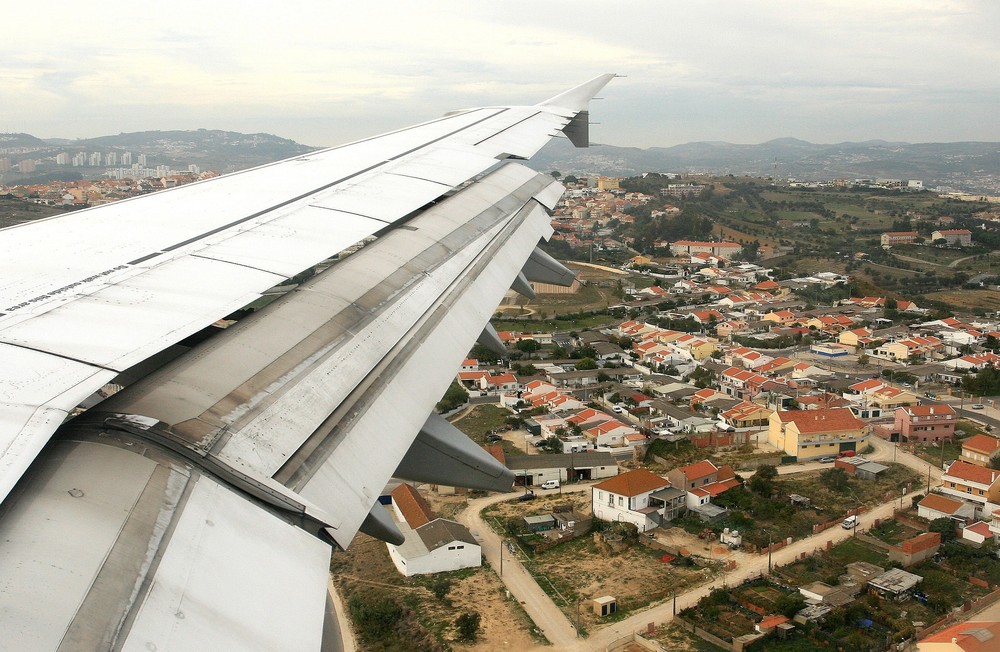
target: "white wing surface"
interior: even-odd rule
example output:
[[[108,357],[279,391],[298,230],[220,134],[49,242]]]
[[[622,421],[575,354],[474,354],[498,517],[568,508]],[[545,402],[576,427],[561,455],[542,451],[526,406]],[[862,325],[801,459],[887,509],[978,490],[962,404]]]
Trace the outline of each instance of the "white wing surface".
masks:
[[[0,231],[5,256],[0,269],[0,498],[0,628],[24,649],[314,649],[321,644],[329,547],[346,547],[359,530],[398,542],[401,536],[375,504],[390,477],[502,490],[511,487],[510,473],[431,411],[507,289],[528,279],[567,283],[573,274],[534,247],[552,234],[548,215],[563,191],[555,181],[508,160],[529,157],[560,130],[576,143],[587,144],[587,101],[613,77],[607,74],[537,105],[474,109],[367,140],[181,188]],[[245,305],[289,278],[348,249],[356,250],[283,297],[166,364],[151,364],[163,351]],[[107,382],[147,375],[55,431],[75,407]]]

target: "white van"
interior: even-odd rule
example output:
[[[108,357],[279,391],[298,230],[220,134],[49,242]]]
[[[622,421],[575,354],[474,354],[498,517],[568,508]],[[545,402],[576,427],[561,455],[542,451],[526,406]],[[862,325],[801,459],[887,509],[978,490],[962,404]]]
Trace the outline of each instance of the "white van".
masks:
[[[560,487],[560,483],[559,480],[547,480],[540,485],[540,489],[556,489]]]
[[[858,520],[857,516],[853,515],[844,519],[841,526],[845,529],[852,529],[857,526]]]

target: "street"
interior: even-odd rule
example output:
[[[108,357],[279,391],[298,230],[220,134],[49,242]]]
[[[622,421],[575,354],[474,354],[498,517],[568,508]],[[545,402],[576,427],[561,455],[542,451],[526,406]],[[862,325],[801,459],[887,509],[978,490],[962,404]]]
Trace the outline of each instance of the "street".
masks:
[[[582,652],[603,649],[622,637],[645,628],[648,623],[668,623],[674,618],[674,601],[668,601],[639,612],[615,624],[593,631],[587,639],[578,639],[572,623],[515,557],[504,549],[502,581],[555,648]],[[501,539],[481,517],[480,511],[489,505],[516,498],[518,493],[492,495],[471,501],[456,518],[471,530],[479,541],[488,563],[500,572]],[[767,573],[768,555],[744,555],[740,567],[711,582],[676,596],[676,607],[678,611],[694,604],[716,587],[726,584],[737,584],[747,579]],[[833,527],[821,533],[799,540],[772,554],[772,563],[777,566],[792,562],[803,553],[812,553],[851,537],[854,531]],[[942,470],[892,444],[874,437],[869,440],[876,451],[867,458],[882,461],[895,461],[911,468],[926,478],[929,471],[932,485],[940,481]],[[859,517],[858,529],[867,529],[878,519],[890,518],[900,503],[899,497],[871,509]],[[828,464],[812,462],[779,467],[779,474],[784,475],[832,467]],[[913,497],[926,492],[926,486],[922,483],[901,499],[904,505]],[[590,484],[562,486],[562,492],[590,491]],[[538,492],[543,495],[557,493],[552,490]]]

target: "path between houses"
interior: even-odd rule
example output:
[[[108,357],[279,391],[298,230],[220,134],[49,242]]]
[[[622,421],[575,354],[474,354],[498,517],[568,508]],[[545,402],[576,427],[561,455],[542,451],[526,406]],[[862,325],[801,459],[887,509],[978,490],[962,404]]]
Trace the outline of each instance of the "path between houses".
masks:
[[[624,636],[645,629],[648,623],[662,624],[673,620],[674,601],[668,601],[639,612],[615,624],[593,631],[587,639],[578,639],[572,623],[515,557],[504,549],[502,580],[513,597],[519,601],[531,619],[556,649],[577,652],[601,651]],[[483,519],[481,511],[490,505],[516,498],[519,493],[493,494],[470,502],[456,517],[475,534],[490,565],[499,572],[501,539]],[[750,558],[734,571],[676,597],[677,612],[696,603],[714,588],[729,584],[736,585],[747,579],[767,573],[767,555]],[[854,532],[834,527],[825,531],[797,541],[772,554],[772,564],[776,566],[791,563],[803,553],[813,553],[847,539]],[[874,507],[859,518],[858,530],[868,530],[876,519],[891,518],[899,498]],[[924,473],[931,467],[932,480],[939,480],[942,472],[918,457],[899,449],[895,452],[896,461]],[[892,460],[894,444],[875,438],[871,442],[876,449],[869,459]],[[801,465],[778,467],[786,470],[783,475],[830,467],[822,464],[810,463]],[[588,491],[591,484],[563,486],[563,492]],[[925,487],[921,485],[901,499],[903,503],[924,492]],[[552,650],[540,645],[537,650]]]

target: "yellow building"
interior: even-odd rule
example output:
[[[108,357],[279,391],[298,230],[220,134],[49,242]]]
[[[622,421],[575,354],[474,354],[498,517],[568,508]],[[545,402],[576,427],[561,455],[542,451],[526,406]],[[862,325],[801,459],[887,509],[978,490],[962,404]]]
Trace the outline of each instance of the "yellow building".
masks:
[[[856,451],[863,448],[867,441],[867,430],[865,424],[847,408],[832,408],[828,409],[782,411],[773,413],[769,419],[768,440],[770,444],[801,460],[805,460],[834,455],[850,450]]]
[[[598,190],[604,191],[620,189],[620,178],[602,176],[598,178]]]

